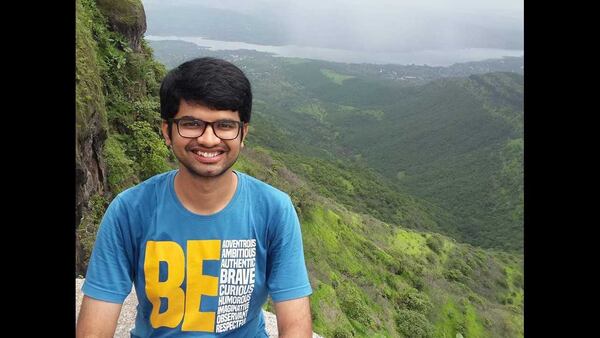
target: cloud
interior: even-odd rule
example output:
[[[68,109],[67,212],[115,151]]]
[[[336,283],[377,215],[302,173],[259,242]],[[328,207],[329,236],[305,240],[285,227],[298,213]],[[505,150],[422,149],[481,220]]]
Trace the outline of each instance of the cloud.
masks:
[[[372,0],[368,1],[356,0],[256,0],[252,1],[240,0],[171,0],[167,2],[156,0],[145,0],[143,4],[155,6],[199,5],[233,11],[276,22],[286,35],[289,44],[359,50],[388,51],[404,51],[476,48],[523,49],[523,0],[422,0],[418,1]]]

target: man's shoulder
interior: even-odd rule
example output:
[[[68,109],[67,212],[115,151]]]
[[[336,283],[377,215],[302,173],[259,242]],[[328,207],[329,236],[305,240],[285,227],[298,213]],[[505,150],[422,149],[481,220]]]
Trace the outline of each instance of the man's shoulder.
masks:
[[[157,189],[162,189],[168,184],[168,180],[173,177],[172,176],[176,170],[172,170],[167,172],[161,173],[151,177],[127,189],[118,194],[116,197],[127,204],[136,204],[149,198],[155,196]]]
[[[289,195],[285,192],[259,179],[242,172],[236,171],[240,176],[244,180],[250,194],[255,198],[262,198],[271,201],[288,202],[290,199]]]

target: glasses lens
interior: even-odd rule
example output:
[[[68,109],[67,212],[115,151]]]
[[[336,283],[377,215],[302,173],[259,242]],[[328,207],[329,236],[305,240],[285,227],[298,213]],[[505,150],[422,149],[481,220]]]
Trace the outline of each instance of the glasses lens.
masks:
[[[239,123],[235,121],[225,120],[220,120],[222,121],[217,121],[213,123],[213,127],[214,131],[219,138],[228,140],[236,138],[238,134],[239,130]]]
[[[198,137],[202,134],[206,124],[204,121],[198,120],[179,120],[178,125],[179,131],[182,137]]]

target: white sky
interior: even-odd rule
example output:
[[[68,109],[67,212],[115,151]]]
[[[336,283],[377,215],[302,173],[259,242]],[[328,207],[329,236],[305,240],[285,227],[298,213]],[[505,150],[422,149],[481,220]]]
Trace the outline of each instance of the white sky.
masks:
[[[466,48],[474,48],[523,49],[523,0],[420,0],[416,1],[392,0],[142,0],[145,5],[175,6],[179,4],[198,4],[210,7],[230,10],[266,18],[274,18],[282,23],[292,39],[297,43],[322,47],[334,44],[341,44],[353,49],[384,51],[397,51],[436,50]]]

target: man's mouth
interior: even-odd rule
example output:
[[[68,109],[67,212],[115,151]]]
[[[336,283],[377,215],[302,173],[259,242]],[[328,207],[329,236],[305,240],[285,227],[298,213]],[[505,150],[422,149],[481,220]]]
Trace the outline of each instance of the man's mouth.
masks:
[[[198,154],[196,155],[207,158],[212,158],[224,153],[224,151],[206,152],[199,151],[195,153]]]

